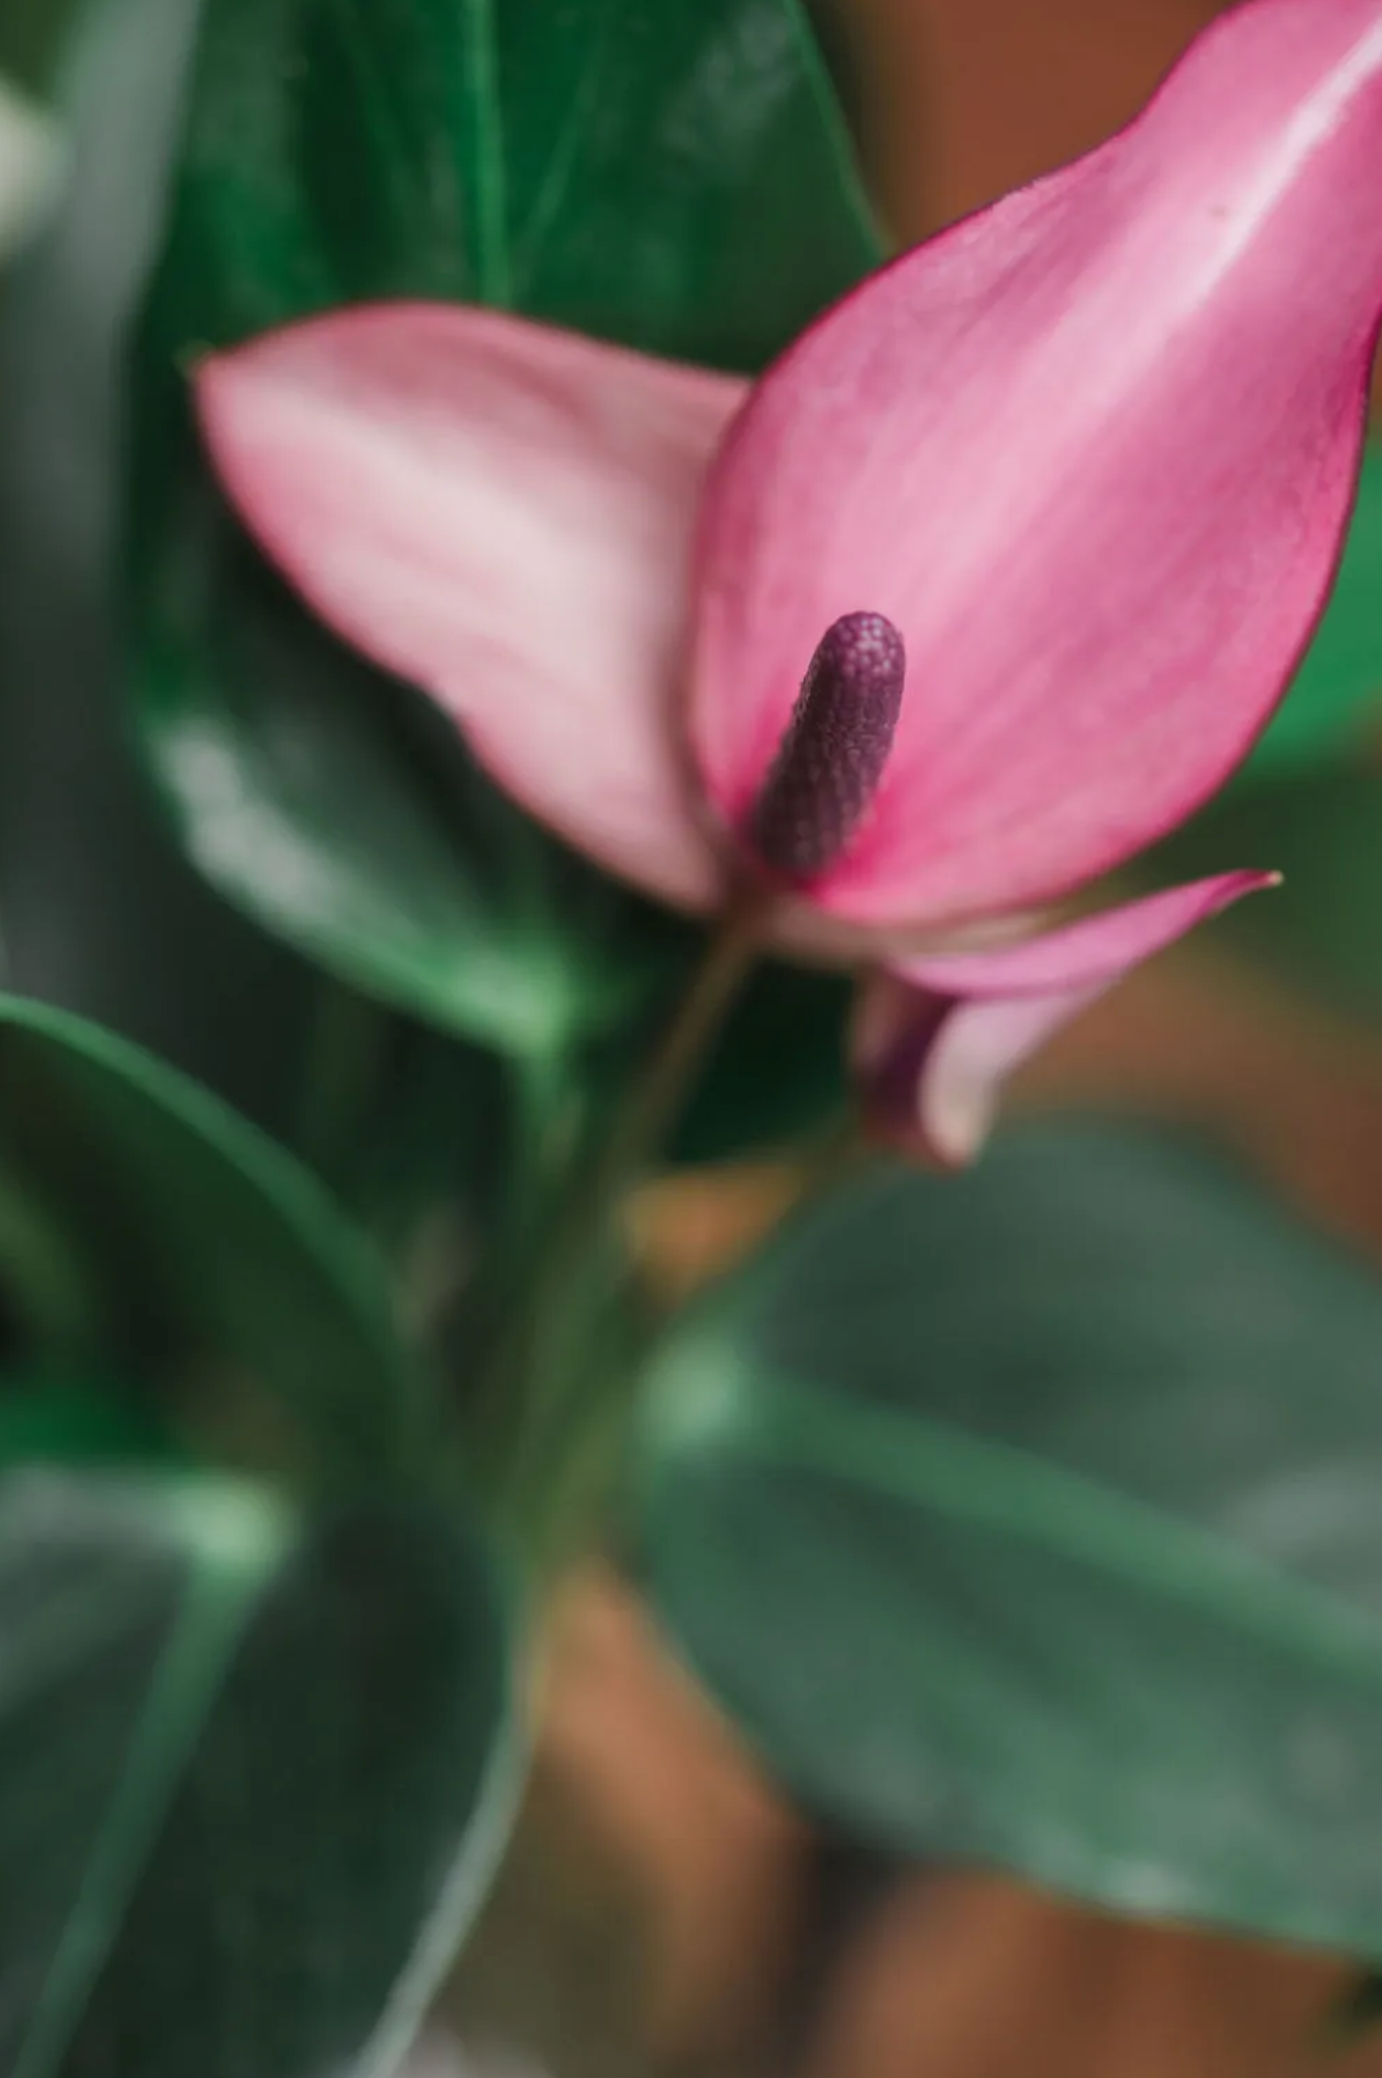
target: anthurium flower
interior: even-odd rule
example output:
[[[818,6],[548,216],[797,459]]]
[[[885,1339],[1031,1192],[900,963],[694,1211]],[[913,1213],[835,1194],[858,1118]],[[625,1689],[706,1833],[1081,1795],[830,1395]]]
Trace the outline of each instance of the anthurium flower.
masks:
[[[995,1074],[1057,1014],[1264,877],[1235,874],[1033,939],[1033,917],[1163,834],[1221,785],[1266,723],[1325,603],[1351,504],[1382,293],[1382,0],[1248,0],[1207,29],[1135,122],[1108,143],[891,263],[807,330],[753,387],[489,311],[403,302],[333,312],[208,359],[198,379],[205,434],[230,494],[266,548],[335,630],[443,703],[498,781],[579,849],[670,902],[709,909],[767,889],[778,936],[895,970],[862,1021],[859,1048],[875,1097],[910,1080],[910,1127],[953,1154],[973,1145]]]

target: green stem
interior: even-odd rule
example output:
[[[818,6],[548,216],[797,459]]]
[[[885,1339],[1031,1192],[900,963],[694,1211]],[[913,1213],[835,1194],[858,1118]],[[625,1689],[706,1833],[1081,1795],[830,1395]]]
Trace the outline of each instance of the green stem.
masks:
[[[592,1423],[609,1413],[613,1392],[591,1393],[590,1342],[623,1277],[617,1250],[617,1216],[625,1195],[652,1162],[687,1098],[694,1075],[708,1053],[757,958],[762,938],[763,906],[753,900],[728,913],[579,1189],[558,1224],[549,1251],[529,1292],[516,1340],[499,1353],[494,1404],[519,1409],[522,1425],[507,1455],[505,1486],[511,1513],[542,1547],[550,1542],[552,1517],[563,1520],[566,1506],[561,1477],[588,1411]]]
[[[696,1070],[701,1066],[760,953],[762,938],[763,906],[755,901],[730,912],[713,938],[696,973],[615,1123],[587,1190],[591,1209],[606,1209],[652,1160],[685,1105]]]

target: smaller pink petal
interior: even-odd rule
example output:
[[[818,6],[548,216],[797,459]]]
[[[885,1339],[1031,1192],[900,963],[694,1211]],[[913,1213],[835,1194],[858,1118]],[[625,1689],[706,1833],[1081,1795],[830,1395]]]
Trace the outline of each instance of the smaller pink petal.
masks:
[[[867,1115],[886,1139],[955,1167],[971,1160],[988,1132],[1004,1080],[1062,1026],[1127,972],[1243,896],[1278,883],[1274,874],[1244,869],[1176,887],[1027,940],[987,951],[896,962],[872,976],[862,995],[853,1038],[854,1065]]]
[[[206,441],[228,493],[258,540],[329,626],[380,664],[432,694],[462,727],[481,762],[531,812],[607,867],[671,900],[699,906],[716,900],[719,873],[682,776],[675,709],[682,669],[690,533],[706,464],[746,387],[740,381],[660,361],[494,312],[440,304],[398,303],[352,308],[279,330],[201,364],[196,387]]]

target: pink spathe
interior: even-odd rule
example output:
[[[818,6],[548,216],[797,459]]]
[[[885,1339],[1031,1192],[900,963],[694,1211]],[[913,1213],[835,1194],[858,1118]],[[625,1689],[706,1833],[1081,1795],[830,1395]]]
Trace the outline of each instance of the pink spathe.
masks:
[[[265,336],[202,365],[197,384],[203,419],[225,486],[271,555],[336,631],[387,668],[430,692],[463,727],[479,759],[528,809],[602,864],[675,902],[704,907],[717,900],[721,881],[709,844],[690,818],[678,709],[688,613],[690,535],[706,465],[747,385],[737,380],[640,356],[485,310],[418,302],[359,306]]]
[[[1382,12],[1376,0],[1259,0],[1224,17],[1202,37],[1140,118],[1105,147],[949,231],[871,280],[800,339],[758,385],[716,464],[703,509],[690,727],[706,789],[730,818],[740,811],[781,731],[815,634],[843,610],[865,604],[894,620],[905,639],[910,674],[893,756],[870,824],[815,899],[854,921],[887,924],[971,916],[1046,901],[1119,862],[1181,819],[1223,781],[1268,719],[1327,596],[1353,491],[1382,282]]]

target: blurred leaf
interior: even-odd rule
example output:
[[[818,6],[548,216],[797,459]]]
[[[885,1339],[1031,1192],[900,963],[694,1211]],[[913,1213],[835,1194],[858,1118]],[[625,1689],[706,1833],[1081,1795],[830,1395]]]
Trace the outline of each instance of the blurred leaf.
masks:
[[[853,983],[845,976],[770,962],[753,977],[697,1087],[673,1149],[674,1158],[687,1163],[711,1162],[791,1140],[850,1102],[846,1069],[846,1021]]]
[[[998,1864],[1109,1907],[1227,1924],[1375,1955],[1382,1937],[1382,1459],[1382,1289],[1373,1277],[1202,1159],[1146,1136],[1044,1127],[1014,1135],[959,1180],[884,1169],[806,1215],[685,1322],[658,1366],[644,1441],[644,1536],[662,1613],[699,1672],[781,1776],[808,1804],[897,1849]]]
[[[1366,770],[1324,769],[1231,790],[1139,864],[1139,875],[1158,880],[1192,877],[1217,865],[1242,862],[1281,869],[1284,883],[1259,902],[1241,904],[1215,924],[1222,944],[1278,968],[1290,979],[1333,1000],[1338,1007],[1375,1018],[1382,1017],[1382,774]]]
[[[1356,503],[1340,572],[1324,619],[1292,683],[1291,690],[1246,767],[1249,777],[1272,776],[1318,762],[1361,738],[1382,719],[1382,452],[1372,445],[1365,454]]]
[[[0,260],[6,260],[32,231],[50,205],[61,175],[63,154],[59,129],[38,103],[20,93],[0,71]]]
[[[34,1345],[80,1349],[159,1385],[161,1400],[212,1449],[315,1481],[380,1479],[429,1459],[435,1410],[397,1337],[379,1267],[308,1173],[204,1091],[115,1036],[45,1006],[0,998],[0,1278]]]
[[[0,1379],[0,1468],[6,1471],[15,1465],[45,1463],[70,1465],[128,1460],[146,1465],[173,1459],[175,1452],[169,1436],[143,1400],[123,1379],[93,1372],[86,1375],[58,1367],[34,1365],[21,1372],[7,1371]]]
[[[30,94],[45,95],[50,85],[57,54],[74,16],[86,0],[7,0],[0,22],[0,72]]]
[[[300,1522],[259,1491],[223,1482],[27,1472],[0,1479],[0,2062],[10,2078],[189,2078],[304,2078],[389,2071],[480,1899],[507,1821],[514,1771],[506,1613],[487,1559],[462,1528],[419,1507],[380,1503]]]
[[[194,16],[193,0],[111,0],[91,8],[64,83],[64,115],[75,145],[72,178],[54,228],[7,282],[0,334],[0,936],[7,984],[113,1026],[223,1090],[237,1105],[281,1131],[295,1122],[316,977],[209,894],[176,852],[128,745],[120,711],[112,587],[121,366],[128,323],[157,231],[184,54]]]
[[[546,0],[390,0],[370,10],[326,0],[207,0],[187,137],[167,244],[141,334],[134,545],[138,722],[188,855],[233,899],[336,972],[423,1017],[518,1052],[543,1053],[608,1022],[643,982],[648,949],[635,902],[541,833],[474,770],[449,724],[332,642],[261,563],[228,520],[200,458],[180,373],[192,353],[337,302],[405,293],[493,301],[659,352],[746,366],[761,361],[868,266],[874,254],[836,112],[797,0],[571,0],[557,9]]]
[[[557,847],[489,789],[452,736],[437,742],[433,720],[405,688],[381,688],[377,674],[318,630],[212,508],[210,485],[189,476],[182,487],[190,500],[166,520],[179,555],[201,552],[218,600],[191,570],[163,568],[164,596],[150,608],[164,623],[143,654],[140,726],[187,853],[212,883],[341,977],[438,1024],[517,1051],[548,1052],[587,1021],[602,1022],[628,993],[602,941],[613,932],[627,899]],[[198,652],[205,615],[223,613],[214,642]]]
[[[385,1248],[442,1205],[471,1229],[474,1243],[482,1241],[498,1195],[520,1181],[521,1153],[513,1146],[507,1081],[501,1061],[488,1050],[452,1038],[402,1016],[379,1016],[364,1025],[365,1041],[382,1045],[383,1057],[358,1072],[367,1093],[342,1107],[356,1124],[348,1146],[331,1155],[331,1117],[324,1117],[319,1134],[309,1120],[304,1138],[320,1145],[321,1158],[339,1178],[346,1200],[359,1209]],[[330,1066],[323,1059],[318,1087],[327,1113],[331,1111]],[[374,1008],[353,992],[345,991],[347,1016]]]
[[[79,147],[69,195],[54,231],[13,280],[0,333],[0,938],[13,985],[109,1024],[193,1073],[297,1148],[368,1221],[395,1239],[446,1203],[467,1224],[483,1217],[490,1183],[469,1160],[482,1127],[486,1149],[503,1137],[504,1094],[471,1050],[388,1014],[275,945],[211,893],[180,857],[126,741],[116,696],[111,573],[120,358],[157,227],[181,67],[195,11],[189,0],[115,0],[91,8],[65,94]],[[416,1091],[421,1080],[437,1113],[432,1139],[418,1130]]]

